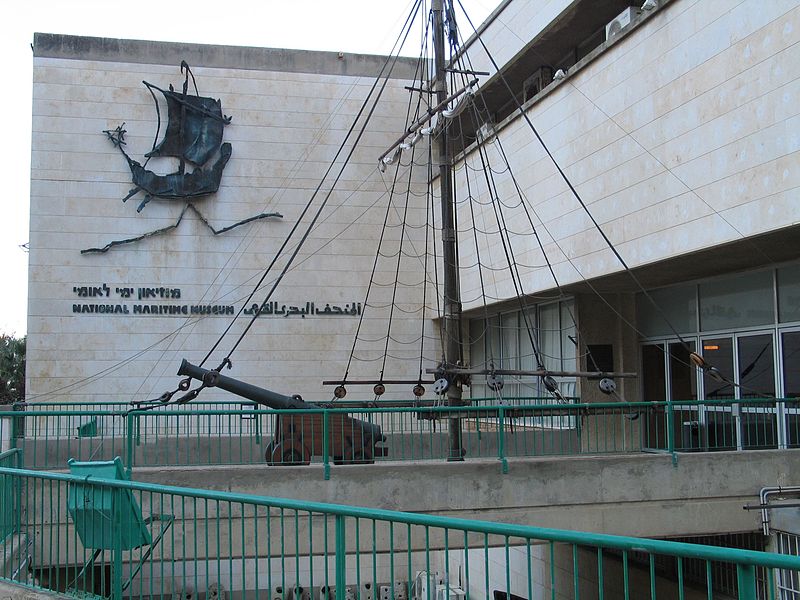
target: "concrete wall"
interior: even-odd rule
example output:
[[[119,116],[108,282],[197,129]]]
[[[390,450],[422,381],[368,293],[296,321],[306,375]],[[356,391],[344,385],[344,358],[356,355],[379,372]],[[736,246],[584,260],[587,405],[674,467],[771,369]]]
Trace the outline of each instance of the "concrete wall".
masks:
[[[780,451],[680,455],[676,467],[669,456],[601,457],[563,460],[511,461],[509,474],[501,474],[498,463],[390,465],[334,467],[331,480],[325,481],[319,468],[220,467],[169,469],[137,469],[133,474],[138,480],[237,492],[412,511],[541,526],[637,536],[662,537],[757,530],[760,514],[740,509],[757,498],[758,487],[751,483],[755,472],[761,480],[784,484],[798,468],[796,453]],[[243,504],[236,497],[210,502],[179,494],[133,493],[144,514],[173,514],[176,521],[152,556],[154,567],[145,571],[138,585],[183,589],[188,584],[234,581],[227,589],[253,589],[258,571],[262,590],[265,580],[286,572],[286,581],[318,586],[333,563],[335,543],[333,522],[319,515]],[[348,582],[401,580],[419,570],[449,571],[451,584],[467,585],[463,548],[470,545],[469,584],[481,598],[488,574],[491,589],[505,589],[506,560],[513,578],[511,591],[523,595],[527,587],[526,549],[515,548],[506,559],[504,545],[518,546],[523,540],[473,534],[466,538],[458,531],[394,525],[364,517],[357,533],[354,519],[345,519]],[[75,538],[74,525],[66,510],[68,486],[41,482],[27,485],[27,508],[22,519],[34,568],[79,563],[85,555],[81,545],[70,541]],[[574,568],[571,548],[557,547],[555,585],[559,594],[570,597]],[[591,597],[598,589],[596,553],[580,552],[578,567],[581,590]],[[534,546],[532,569],[537,590],[550,591],[549,547]],[[606,594],[616,593],[622,580],[620,563],[608,554],[604,558]],[[632,589],[647,589],[647,571],[632,568]],[[657,585],[671,598],[670,583],[660,579]]]
[[[787,484],[800,457],[792,451],[761,451],[742,453],[730,452],[681,454],[675,467],[669,455],[655,454],[538,459],[509,459],[509,474],[503,474],[498,460],[457,463],[383,463],[370,466],[332,466],[330,480],[324,480],[321,466],[297,467],[249,467],[143,468],[133,471],[136,480],[291,498],[437,514],[624,535],[660,537],[757,530],[760,516],[740,508],[755,499],[762,485]]]
[[[639,27],[599,55],[577,64],[564,79],[526,112],[587,206],[629,266],[636,267],[793,225],[800,215],[792,199],[798,183],[796,127],[799,65],[800,3],[794,0],[765,3],[752,0],[739,3],[679,0],[666,5]],[[523,119],[514,116],[502,127],[498,137],[525,196],[529,213],[561,285],[619,272],[622,267],[566,185]],[[512,181],[506,172],[497,144],[488,144],[486,151],[495,172],[494,179],[505,217],[526,293],[531,293],[555,287]],[[483,230],[496,231],[498,227],[483,178],[473,174],[469,187],[478,200],[476,222]],[[486,272],[487,294],[501,299],[514,296],[508,271]],[[482,263],[499,269],[507,264],[503,250],[486,236],[478,235]],[[467,299],[479,297],[480,285],[476,269],[462,275],[462,296]],[[462,265],[474,265],[477,259],[473,240],[460,244]],[[462,229],[472,224],[468,204],[463,204],[458,218]],[[475,149],[464,160],[475,169],[481,162]],[[464,174],[474,172],[462,169],[458,189],[467,190]],[[481,306],[479,300],[465,308]]]
[[[135,306],[222,305],[237,310],[263,300],[278,271],[268,277],[251,302],[246,298],[298,219],[307,224],[313,212],[300,216],[362,105],[384,59],[332,53],[218,47],[39,35],[34,48],[33,118],[27,382],[29,398],[61,390],[52,400],[123,400],[152,398],[177,385],[175,373],[182,357],[198,363],[230,323],[231,315],[212,316],[132,314]],[[382,355],[392,287],[374,287],[366,308],[365,294],[387,208],[387,181],[376,171],[377,158],[402,131],[408,92],[403,88],[413,71],[410,60],[398,62],[366,133],[308,241],[273,299],[281,306],[347,307],[362,302],[364,340],[350,369],[350,377],[379,376],[375,357]],[[125,123],[127,154],[142,163],[156,136],[157,119],[153,100],[142,79],[163,88],[183,85],[178,62],[188,59],[201,94],[221,99],[223,112],[233,118],[223,137],[232,144],[232,158],[224,170],[219,193],[196,200],[195,205],[216,229],[263,212],[281,212],[283,220],[258,221],[215,237],[191,211],[175,230],[99,254],[82,255],[79,251],[175,224],[184,206],[183,201],[154,199],[137,215],[141,194],[122,204],[132,184],[128,164],[102,132]],[[332,391],[321,387],[321,380],[343,377],[359,317],[314,315],[307,317],[262,316],[237,351],[230,375],[289,394],[329,399]],[[417,312],[422,302],[422,288],[402,288],[395,301],[408,312],[394,314],[389,352],[399,360],[389,365],[394,377],[416,377],[418,366],[420,329]],[[394,282],[401,228],[392,227],[384,237],[383,257],[375,267],[378,283]],[[422,280],[420,261],[403,256],[398,277],[405,282]],[[73,306],[104,304],[123,307],[130,314],[78,314]],[[180,298],[140,299],[139,288],[180,289]],[[245,326],[241,319],[210,361],[216,365]],[[409,222],[425,222],[425,199],[412,196]],[[146,168],[163,175],[177,168],[169,159],[152,159]],[[424,228],[404,231],[406,243],[421,244]],[[100,297],[81,297],[81,287],[100,288]],[[222,391],[207,391],[205,400],[232,396]],[[390,211],[389,225],[397,224],[400,212]],[[437,356],[433,335],[426,345]],[[167,110],[161,105],[163,135]]]
[[[559,600],[571,600],[577,598],[599,599],[601,590],[597,552],[583,547],[578,549],[576,562],[572,546],[559,544],[553,545],[551,561],[551,548],[549,544],[505,548],[475,549],[468,551],[468,557],[462,552],[450,552],[449,569],[452,576],[459,574],[458,584],[469,591],[470,597],[478,599],[491,598],[494,590],[507,591],[523,598],[555,598]],[[647,597],[650,592],[650,574],[647,568],[630,563],[627,576],[628,589],[626,594],[622,560],[614,555],[604,552],[602,570],[603,578],[602,589],[603,597],[617,598],[630,597],[636,598]],[[655,585],[657,596],[668,598],[679,597],[677,582],[665,576],[657,575]],[[685,584],[683,597],[691,600],[707,598],[707,593]],[[577,569],[578,590],[575,589],[575,573]]]
[[[753,531],[760,527],[760,513],[741,509],[757,497],[758,487],[751,483],[754,472],[764,481],[786,482],[800,459],[786,450],[744,453],[714,453],[681,455],[675,467],[669,456],[654,455],[510,461],[508,474],[502,474],[499,462],[391,464],[332,467],[331,479],[325,480],[320,466],[299,467],[237,466],[181,468],[137,468],[132,475],[138,481],[265,496],[435,514],[447,516],[640,537],[669,537]],[[181,492],[170,494],[132,492],[144,515],[171,514],[176,519],[171,531],[156,553],[156,557],[276,557],[323,553],[335,547],[332,519],[299,511],[257,507],[232,496],[228,500],[206,501]],[[31,543],[30,553],[36,565],[72,563],[84,556],[81,546],[65,542],[74,539],[73,521],[67,512],[68,486],[42,481],[28,484],[22,520]],[[347,549],[370,553],[410,548],[415,551],[463,548],[464,536],[451,531],[449,542],[441,528],[413,528],[410,536],[406,527],[377,521],[374,533],[371,519],[366,517],[357,536],[351,519],[346,530]],[[503,538],[474,536],[468,539],[470,547],[503,546]]]

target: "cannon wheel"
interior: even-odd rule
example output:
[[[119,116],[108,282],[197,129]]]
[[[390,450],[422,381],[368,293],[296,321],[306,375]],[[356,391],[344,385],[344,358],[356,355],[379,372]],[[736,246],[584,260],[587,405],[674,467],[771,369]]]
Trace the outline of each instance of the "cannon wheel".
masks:
[[[345,454],[341,462],[344,464],[373,464],[374,460],[368,448],[357,446],[353,446],[350,440],[349,444],[345,451]]]
[[[289,465],[293,466],[300,465],[306,465],[310,464],[310,453],[301,444],[289,444],[279,443],[272,446],[272,451],[268,458],[268,464],[275,466]]]
[[[266,464],[272,464],[272,455],[275,444],[273,440],[266,446],[264,456]]]

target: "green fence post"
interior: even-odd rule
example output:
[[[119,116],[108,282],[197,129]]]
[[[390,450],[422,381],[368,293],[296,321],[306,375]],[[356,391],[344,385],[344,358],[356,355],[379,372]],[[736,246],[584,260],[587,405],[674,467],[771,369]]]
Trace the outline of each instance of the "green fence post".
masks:
[[[123,528],[126,524],[122,523],[121,516],[123,496],[123,489],[119,488],[106,488],[92,487],[92,493],[97,494],[98,490],[109,491],[113,494],[113,512],[117,526],[116,531],[112,528],[113,545],[112,552],[112,589],[111,600],[122,600],[123,588],[122,557],[122,544]]]
[[[25,429],[25,424],[24,417],[12,417],[12,422],[10,447],[17,448],[18,446],[18,438],[24,437]],[[26,407],[24,403],[15,403],[12,408],[13,411],[24,412]]]
[[[755,565],[750,565],[736,564],[737,576],[738,596],[739,600],[757,600]]]
[[[335,572],[336,600],[345,600],[346,590],[346,549],[345,526],[345,515],[337,515],[335,518]]]
[[[508,464],[505,455],[505,435],[504,420],[505,412],[502,406],[498,408],[498,457],[501,462],[503,475],[508,473]]]
[[[677,454],[675,448],[674,410],[673,405],[671,401],[667,401],[666,406],[667,430],[667,451],[671,454],[672,458],[673,466],[677,466]]]
[[[134,419],[135,415],[131,412],[128,412],[126,416],[126,458],[125,463],[126,473],[130,479],[130,476],[132,471],[134,456]]]
[[[329,454],[330,438],[329,414],[328,410],[323,410],[323,438],[322,442],[323,448],[323,452],[322,456],[324,473],[324,480],[330,480],[330,458]]]

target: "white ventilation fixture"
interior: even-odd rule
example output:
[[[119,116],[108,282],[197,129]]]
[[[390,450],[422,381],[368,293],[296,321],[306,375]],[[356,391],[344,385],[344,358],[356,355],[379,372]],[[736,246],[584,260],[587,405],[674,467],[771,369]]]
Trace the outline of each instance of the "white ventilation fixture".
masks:
[[[465,600],[466,596],[465,591],[461,588],[457,586],[437,585],[436,590],[436,596],[435,600]]]
[[[411,600],[438,600],[436,594],[436,590],[444,584],[443,579],[438,572],[429,574],[425,571],[417,571],[414,581],[411,587]],[[431,588],[429,596],[429,583]]]
[[[408,600],[408,587],[406,583],[402,582],[396,582],[394,585],[394,600]]]
[[[606,25],[606,40],[609,40],[618,34],[640,16],[642,11],[636,7],[630,6],[624,10]]]
[[[477,132],[477,138],[481,143],[486,141],[495,135],[495,128],[494,124],[490,121],[485,121],[480,127]]]
[[[548,85],[553,81],[553,69],[549,67],[543,66],[538,69],[523,82],[523,102],[526,102],[538,94]]]

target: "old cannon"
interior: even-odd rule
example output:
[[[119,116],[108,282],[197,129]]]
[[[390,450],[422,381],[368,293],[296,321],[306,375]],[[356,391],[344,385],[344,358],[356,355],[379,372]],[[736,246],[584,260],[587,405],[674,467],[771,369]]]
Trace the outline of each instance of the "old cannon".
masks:
[[[192,364],[183,359],[177,375],[187,376],[202,382],[205,387],[217,387],[277,411],[290,410],[289,414],[276,414],[274,422],[274,438],[265,451],[265,459],[269,465],[309,465],[312,456],[323,456],[325,439],[324,424],[325,415],[321,410],[324,406],[303,401],[300,396],[287,396],[222,375],[217,370],[207,370]],[[328,423],[327,440],[329,457],[337,464],[362,464],[374,462],[374,456],[386,456],[387,448],[377,446],[386,440],[379,425],[353,418],[346,414],[336,412],[327,414]],[[310,409],[320,410],[307,414],[298,412]]]

